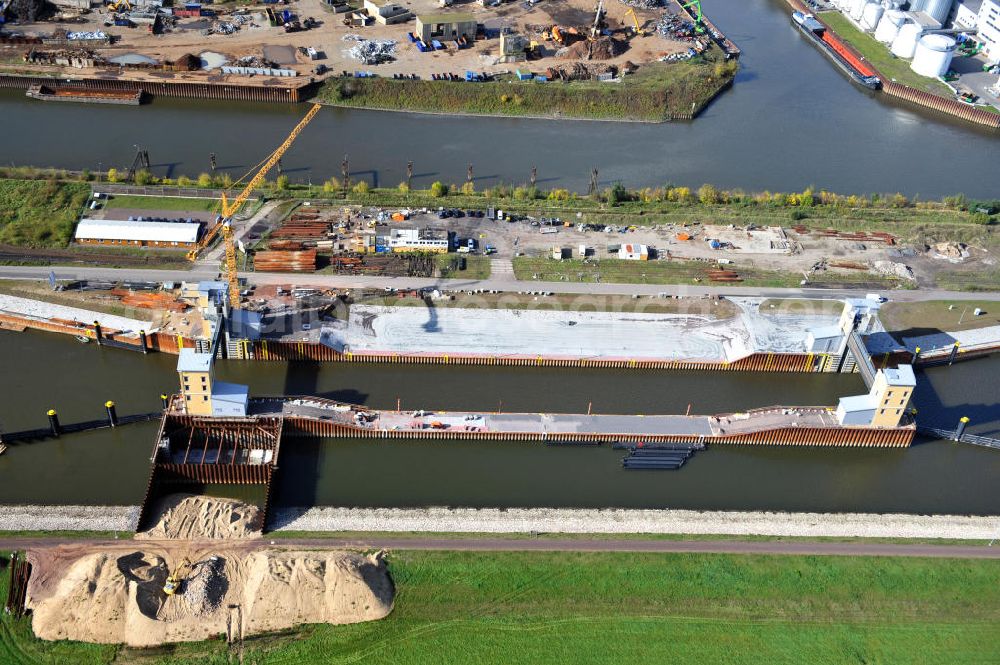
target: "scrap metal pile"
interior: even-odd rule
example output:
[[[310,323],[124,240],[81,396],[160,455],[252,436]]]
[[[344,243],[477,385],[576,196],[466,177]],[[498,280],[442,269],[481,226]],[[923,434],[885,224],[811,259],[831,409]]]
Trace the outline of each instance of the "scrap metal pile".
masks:
[[[655,9],[663,6],[663,0],[621,0],[621,4],[638,9]]]
[[[347,50],[347,54],[353,59],[358,60],[368,65],[374,65],[394,61],[397,42],[393,40],[369,40],[355,34],[344,35],[344,41],[351,41],[356,42],[354,46]]]

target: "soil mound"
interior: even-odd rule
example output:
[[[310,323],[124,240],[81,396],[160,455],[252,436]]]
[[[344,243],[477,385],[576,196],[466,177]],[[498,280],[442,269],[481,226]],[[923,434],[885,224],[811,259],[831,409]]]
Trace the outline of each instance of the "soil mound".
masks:
[[[237,500],[185,494],[172,494],[161,499],[154,508],[155,524],[149,530],[136,534],[137,539],[174,539],[197,540],[232,539],[259,537],[261,528],[261,511],[256,507]]]
[[[582,60],[606,60],[614,58],[623,53],[627,50],[628,46],[626,42],[609,37],[600,37],[595,40],[578,42],[569,47],[567,53],[567,57]]]
[[[381,555],[364,556],[356,553],[261,550],[248,554],[225,550],[194,561],[176,594],[168,597],[162,590],[169,570],[164,558],[169,552],[102,552],[84,555],[72,561],[46,589],[33,575],[28,592],[28,604],[33,610],[32,626],[37,637],[49,640],[66,639],[100,643],[121,643],[140,647],[213,638],[221,634],[248,636],[309,623],[346,624],[383,618],[392,610],[394,589]]]

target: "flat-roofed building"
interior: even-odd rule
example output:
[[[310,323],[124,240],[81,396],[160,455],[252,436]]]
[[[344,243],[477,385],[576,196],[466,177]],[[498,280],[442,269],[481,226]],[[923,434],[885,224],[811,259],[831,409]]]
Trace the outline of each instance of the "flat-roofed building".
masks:
[[[474,15],[461,13],[444,13],[440,14],[417,15],[416,20],[416,34],[425,44],[434,39],[450,41],[464,37],[469,40],[474,40],[477,32],[477,22]]]
[[[164,222],[84,218],[80,220],[76,228],[75,241],[84,244],[129,245],[165,247],[190,248],[196,246],[201,228],[200,222],[192,221]]]

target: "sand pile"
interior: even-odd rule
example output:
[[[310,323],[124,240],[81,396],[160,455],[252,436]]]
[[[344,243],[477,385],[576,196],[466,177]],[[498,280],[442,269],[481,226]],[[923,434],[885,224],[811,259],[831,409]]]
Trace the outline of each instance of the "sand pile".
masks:
[[[67,639],[101,643],[122,643],[134,646],[152,646],[171,642],[196,641],[225,635],[232,620],[235,632],[244,636],[285,629],[308,623],[355,623],[383,618],[392,610],[394,590],[382,557],[342,552],[313,552],[262,550],[247,554],[228,551],[198,559],[176,595],[167,597],[161,590],[169,570],[160,554],[139,551],[127,554],[102,552],[82,555],[62,570],[59,579],[33,576],[28,591],[28,604],[33,610],[32,626],[37,637],[49,640]]]
[[[185,494],[172,494],[160,500],[154,508],[155,525],[147,531],[136,534],[136,538],[201,540],[250,538],[260,536],[261,511],[256,507],[236,500]]]
[[[622,40],[615,39],[610,37],[600,37],[592,41],[589,40],[578,42],[569,47],[567,53],[567,57],[575,59],[586,60],[606,60],[611,59],[620,55],[626,51],[628,47],[627,43]]]

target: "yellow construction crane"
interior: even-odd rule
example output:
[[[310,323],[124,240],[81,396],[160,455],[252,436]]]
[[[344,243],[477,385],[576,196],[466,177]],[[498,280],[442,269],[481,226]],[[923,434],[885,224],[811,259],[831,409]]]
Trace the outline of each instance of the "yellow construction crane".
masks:
[[[225,248],[226,270],[229,287],[229,300],[231,308],[236,309],[240,307],[240,296],[237,272],[236,257],[231,220],[232,216],[248,198],[256,187],[263,181],[267,174],[278,162],[304,128],[320,110],[321,105],[314,104],[285,140],[263,163],[261,167],[240,193],[230,201],[223,191],[220,201],[221,205],[222,227]]]

